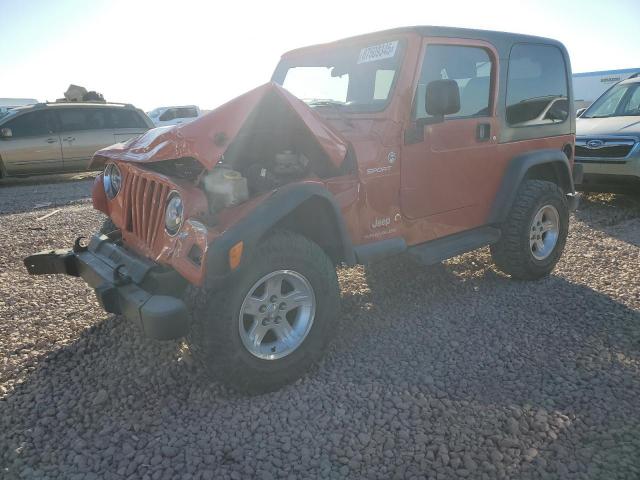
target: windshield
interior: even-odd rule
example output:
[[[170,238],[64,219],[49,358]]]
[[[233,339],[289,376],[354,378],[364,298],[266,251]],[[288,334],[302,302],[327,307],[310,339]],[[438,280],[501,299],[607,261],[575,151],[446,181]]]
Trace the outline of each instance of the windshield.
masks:
[[[403,43],[398,40],[383,42],[376,42],[345,47],[337,47],[332,50],[307,55],[299,58],[283,60],[276,70],[273,80],[279,84],[313,108],[327,107],[336,108],[349,112],[370,112],[384,110],[391,96],[394,83],[397,76],[401,61]]]
[[[584,112],[581,118],[600,118],[616,116],[640,116],[640,83],[622,83],[616,85],[606,92],[599,98]]]

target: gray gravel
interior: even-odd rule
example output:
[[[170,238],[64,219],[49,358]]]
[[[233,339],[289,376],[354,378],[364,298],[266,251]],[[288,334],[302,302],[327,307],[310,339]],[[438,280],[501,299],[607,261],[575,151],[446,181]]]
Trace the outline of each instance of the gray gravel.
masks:
[[[566,253],[553,277],[534,283],[513,282],[492,268],[487,249],[455,258],[440,266],[426,269],[401,258],[368,269],[353,268],[340,271],[344,315],[337,338],[323,364],[300,381],[277,392],[257,397],[243,397],[207,381],[194,369],[180,343],[148,341],[123,319],[103,313],[82,280],[62,277],[28,277],[23,271],[20,258],[36,250],[70,244],[77,234],[95,231],[103,218],[81,199],[41,223],[35,219],[53,209],[22,212],[21,204],[34,201],[29,188],[0,186],[0,465],[4,478],[62,478],[67,479],[274,478],[474,478],[572,478],[640,479],[640,199],[617,196],[589,196],[573,220]],[[69,189],[89,190],[86,182],[47,185],[49,194],[66,202]]]

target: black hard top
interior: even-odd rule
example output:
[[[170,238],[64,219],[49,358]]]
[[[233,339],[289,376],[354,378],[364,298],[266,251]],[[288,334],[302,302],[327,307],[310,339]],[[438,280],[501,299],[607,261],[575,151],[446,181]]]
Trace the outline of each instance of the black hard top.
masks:
[[[485,41],[495,46],[500,53],[507,53],[514,43],[541,43],[555,45],[566,51],[565,47],[557,40],[536,36],[505,32],[476,29],[436,26],[407,26],[373,32],[345,38],[328,44],[366,40],[373,37],[380,37],[407,34],[417,34],[426,37],[440,37],[457,38],[479,40]],[[295,51],[300,50],[304,50],[304,48],[293,50]]]

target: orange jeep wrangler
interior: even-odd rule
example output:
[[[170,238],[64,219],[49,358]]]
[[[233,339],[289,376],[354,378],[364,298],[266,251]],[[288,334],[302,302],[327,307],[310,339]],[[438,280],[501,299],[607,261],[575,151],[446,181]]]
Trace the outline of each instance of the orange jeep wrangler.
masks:
[[[506,33],[429,26],[393,29],[284,53],[270,81],[186,125],[157,128],[127,142],[97,151],[92,164],[105,167],[92,188],[93,206],[110,217],[87,244],[79,237],[72,249],[41,252],[24,259],[31,274],[65,273],[86,279],[107,312],[123,315],[140,326],[145,335],[158,339],[186,338],[208,371],[237,389],[254,392],[274,389],[301,376],[324,352],[339,319],[340,294],[335,266],[362,264],[405,252],[428,265],[489,244],[497,267],[515,279],[537,279],[551,273],[565,246],[570,210],[575,207],[573,162],[575,126],[569,57],[564,46],[555,40]]]

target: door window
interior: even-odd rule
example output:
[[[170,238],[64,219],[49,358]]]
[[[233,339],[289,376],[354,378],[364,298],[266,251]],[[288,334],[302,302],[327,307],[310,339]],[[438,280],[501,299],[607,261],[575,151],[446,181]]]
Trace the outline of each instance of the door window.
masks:
[[[517,44],[511,49],[508,73],[506,115],[508,123],[513,126],[527,126],[552,122],[557,123],[562,122],[568,118],[569,112],[567,97],[568,93],[566,68],[562,53],[559,49],[551,45]],[[552,111],[552,119],[544,114]]]
[[[493,69],[492,61],[486,49],[478,47],[446,45],[429,45],[426,50],[421,73],[417,87],[415,105],[415,118],[428,118],[425,108],[426,92],[427,86],[431,81],[447,79],[455,80],[460,90],[460,111],[447,118],[465,118],[489,115],[491,100],[491,73]]]
[[[159,118],[160,121],[167,121],[172,120],[176,118],[176,110],[172,108],[170,108],[165,111]]]
[[[112,128],[147,128],[146,124],[136,111],[122,108],[111,108],[110,111],[110,124]]]
[[[55,125],[51,113],[47,111],[39,111],[35,112],[32,112],[21,115],[2,126],[12,130],[12,137],[16,138],[47,135],[55,131]]]
[[[77,108],[62,108],[57,111],[61,132],[77,131],[90,129],[87,122],[86,113],[83,109]]]
[[[191,107],[187,107],[185,108],[179,108],[178,111],[177,118],[192,118],[197,117],[197,112],[195,108]]]

